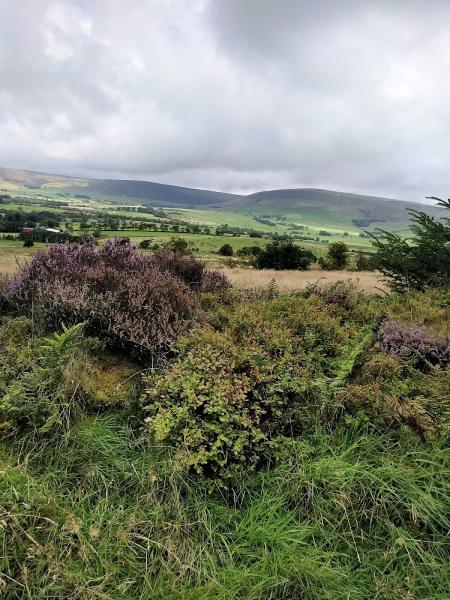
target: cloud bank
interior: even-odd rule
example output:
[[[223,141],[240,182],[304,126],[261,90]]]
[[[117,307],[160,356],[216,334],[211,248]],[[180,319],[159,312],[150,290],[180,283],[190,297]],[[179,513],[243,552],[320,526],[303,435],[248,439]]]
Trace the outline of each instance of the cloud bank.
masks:
[[[136,178],[229,191],[251,191],[276,187],[318,187],[375,194],[420,201],[428,193],[447,196],[450,191],[450,76],[450,5],[449,1],[325,0],[314,3],[296,0],[137,0],[1,0],[0,5],[0,165],[87,176]]]

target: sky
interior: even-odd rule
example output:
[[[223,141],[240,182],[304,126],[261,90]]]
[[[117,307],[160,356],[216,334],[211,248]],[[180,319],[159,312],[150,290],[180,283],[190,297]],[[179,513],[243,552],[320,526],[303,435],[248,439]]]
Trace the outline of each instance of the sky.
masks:
[[[0,0],[0,166],[90,177],[139,179],[243,193],[272,188],[315,187],[421,201],[427,195],[450,196],[450,0],[217,0]]]

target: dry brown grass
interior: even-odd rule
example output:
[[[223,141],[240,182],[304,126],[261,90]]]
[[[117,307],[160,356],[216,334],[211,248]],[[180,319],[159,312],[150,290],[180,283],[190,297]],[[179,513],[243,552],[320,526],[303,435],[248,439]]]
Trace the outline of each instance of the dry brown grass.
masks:
[[[0,273],[5,273],[10,274],[16,269],[18,261],[22,263],[29,259],[36,251],[44,246],[40,244],[30,248],[26,248],[15,245],[6,245],[0,244]]]
[[[317,269],[306,271],[297,271],[293,270],[283,271],[279,271],[267,269],[260,270],[240,268],[225,268],[224,271],[236,288],[259,288],[267,286],[269,282],[273,279],[277,282],[279,291],[286,291],[296,289],[302,289],[309,285],[320,280],[321,283],[333,283],[340,280],[346,280],[350,279],[356,283],[360,289],[370,293],[386,289],[382,281],[381,273],[368,271],[360,272],[332,271],[325,271]]]

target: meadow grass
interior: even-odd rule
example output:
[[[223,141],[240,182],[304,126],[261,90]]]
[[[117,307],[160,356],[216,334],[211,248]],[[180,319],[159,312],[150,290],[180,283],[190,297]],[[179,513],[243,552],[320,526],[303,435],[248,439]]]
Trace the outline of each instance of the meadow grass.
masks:
[[[34,450],[22,442],[17,448],[1,446],[0,514],[3,538],[0,565],[4,598],[199,599],[278,600],[284,598],[373,599],[445,598],[450,589],[447,531],[450,493],[446,455],[441,450],[427,451],[405,432],[404,440],[363,430],[318,431],[298,442],[291,440],[286,446],[286,456],[276,467],[237,479],[227,492],[212,493],[156,448],[140,446],[131,428],[114,416],[91,416],[77,422],[61,445]]]

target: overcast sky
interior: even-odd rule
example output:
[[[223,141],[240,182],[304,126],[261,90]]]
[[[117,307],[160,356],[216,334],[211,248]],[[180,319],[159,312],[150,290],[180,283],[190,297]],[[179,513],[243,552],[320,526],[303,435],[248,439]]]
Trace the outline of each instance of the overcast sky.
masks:
[[[430,194],[450,196],[450,0],[437,0],[137,0],[0,0],[0,165],[87,176],[135,178],[230,191],[246,191],[282,187],[318,187],[419,200]]]

